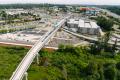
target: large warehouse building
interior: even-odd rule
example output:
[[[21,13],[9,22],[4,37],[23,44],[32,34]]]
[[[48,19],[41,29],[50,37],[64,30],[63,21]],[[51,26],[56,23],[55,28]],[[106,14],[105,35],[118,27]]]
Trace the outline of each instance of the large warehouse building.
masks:
[[[73,28],[77,30],[76,31],[83,34],[87,34],[96,35],[100,34],[100,27],[94,22],[89,20],[85,20],[79,19],[80,20],[71,19],[67,22],[68,26],[67,24],[68,28],[72,28],[73,30]]]

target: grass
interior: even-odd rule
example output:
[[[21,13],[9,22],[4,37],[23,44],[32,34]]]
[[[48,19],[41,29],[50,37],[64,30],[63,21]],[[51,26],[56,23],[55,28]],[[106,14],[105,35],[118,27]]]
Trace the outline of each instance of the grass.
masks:
[[[23,58],[28,50],[27,48],[20,47],[16,46],[12,46],[8,47],[4,46],[0,46],[0,80],[9,80],[9,79],[13,72],[16,68],[17,66]]]

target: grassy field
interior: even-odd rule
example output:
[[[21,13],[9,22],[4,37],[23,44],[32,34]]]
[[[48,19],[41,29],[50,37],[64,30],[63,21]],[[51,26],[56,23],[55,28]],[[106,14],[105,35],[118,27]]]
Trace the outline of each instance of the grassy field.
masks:
[[[27,53],[28,49],[26,48],[15,46],[9,46],[11,47],[4,46],[0,46],[0,80],[9,80],[9,79],[13,72],[16,68],[17,66],[25,55]]]

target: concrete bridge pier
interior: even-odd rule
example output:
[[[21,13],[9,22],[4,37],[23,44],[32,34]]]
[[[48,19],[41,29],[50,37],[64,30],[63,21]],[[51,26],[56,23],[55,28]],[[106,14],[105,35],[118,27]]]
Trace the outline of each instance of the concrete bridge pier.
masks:
[[[37,64],[39,65],[40,64],[39,57],[40,57],[39,53],[37,53],[36,58]]]
[[[28,73],[26,72],[25,71],[23,80],[28,80]]]

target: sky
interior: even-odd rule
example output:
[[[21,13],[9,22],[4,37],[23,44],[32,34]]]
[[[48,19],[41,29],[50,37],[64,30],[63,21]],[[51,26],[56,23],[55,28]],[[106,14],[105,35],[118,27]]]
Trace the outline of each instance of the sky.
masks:
[[[0,4],[6,4],[19,3],[51,3],[64,4],[83,4],[96,5],[120,5],[120,0],[0,0]]]

